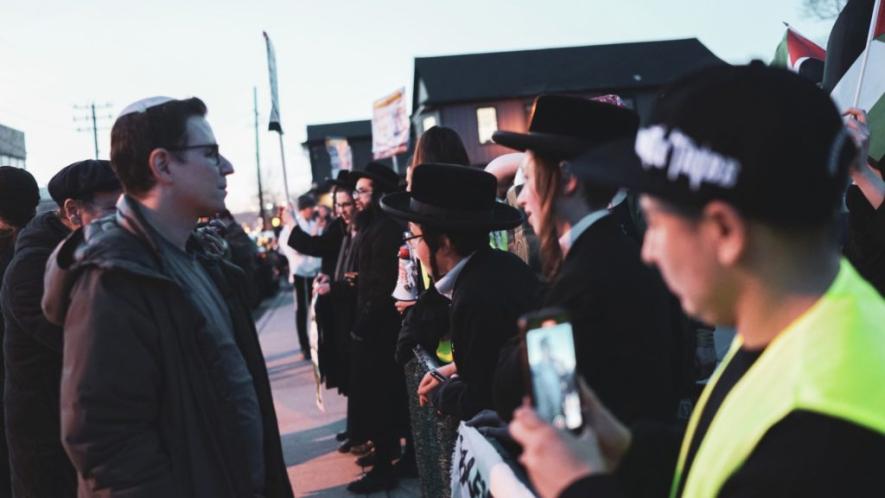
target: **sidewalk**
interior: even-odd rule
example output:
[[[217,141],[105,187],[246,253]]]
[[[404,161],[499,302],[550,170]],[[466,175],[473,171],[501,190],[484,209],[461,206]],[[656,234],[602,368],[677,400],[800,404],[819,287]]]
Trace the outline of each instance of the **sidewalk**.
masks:
[[[267,363],[282,440],[284,456],[296,497],[352,497],[356,496],[346,491],[346,485],[361,476],[363,470],[355,464],[353,455],[338,453],[335,434],[343,430],[346,405],[346,399],[333,390],[324,390],[322,394],[325,405],[325,413],[319,410],[316,404],[315,384],[310,363],[303,360],[294,328],[294,312],[291,292],[283,291],[271,300],[267,310],[256,324]],[[402,480],[399,487],[387,493],[377,493],[367,496],[391,498],[418,497],[420,493],[417,479]]]

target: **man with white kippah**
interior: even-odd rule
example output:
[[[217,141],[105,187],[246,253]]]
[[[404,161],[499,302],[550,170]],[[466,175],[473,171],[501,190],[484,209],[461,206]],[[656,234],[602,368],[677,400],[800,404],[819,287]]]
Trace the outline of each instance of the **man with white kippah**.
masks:
[[[60,392],[62,443],[78,474],[79,497],[293,497],[285,466],[267,371],[249,309],[243,271],[202,245],[194,232],[199,217],[211,216],[225,209],[226,177],[234,172],[231,163],[221,155],[202,100],[153,97],[128,105],[116,120],[111,135],[111,163],[125,191],[116,206],[116,214],[75,232],[49,257],[42,308],[50,321],[64,326],[65,341]]]

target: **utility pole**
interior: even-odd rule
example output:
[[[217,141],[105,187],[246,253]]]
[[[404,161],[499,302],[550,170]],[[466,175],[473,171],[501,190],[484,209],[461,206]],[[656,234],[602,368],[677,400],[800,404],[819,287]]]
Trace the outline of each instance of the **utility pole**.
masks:
[[[259,115],[257,105],[257,87],[253,86],[253,101],[254,115],[255,137],[256,167],[259,204],[259,214],[262,221],[262,230],[267,229],[267,220],[265,210],[262,183],[259,140]]]
[[[93,135],[95,159],[99,159],[98,130],[105,130],[108,128],[98,127],[98,120],[112,119],[114,117],[109,114],[97,116],[96,109],[103,111],[111,107],[110,103],[96,105],[94,101],[91,104],[82,106],[74,105],[74,111],[86,111],[85,115],[74,116],[74,122],[83,122],[92,123],[87,127],[78,127],[75,131],[82,132],[87,132],[91,131]]]

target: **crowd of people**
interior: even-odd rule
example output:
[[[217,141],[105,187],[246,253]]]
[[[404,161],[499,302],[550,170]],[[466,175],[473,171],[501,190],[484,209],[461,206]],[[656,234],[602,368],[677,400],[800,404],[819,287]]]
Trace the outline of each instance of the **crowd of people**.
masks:
[[[461,421],[478,428],[521,466],[533,491],[543,497],[879,496],[885,488],[877,471],[885,460],[885,188],[880,163],[868,157],[869,136],[864,111],[853,109],[842,117],[824,91],[797,74],[755,63],[707,68],[663,89],[652,113],[643,120],[618,97],[540,96],[534,102],[527,131],[496,131],[493,141],[516,152],[475,168],[455,130],[437,125],[419,136],[405,178],[378,161],[331,180],[331,210],[307,193],[288,209],[279,241],[288,258],[296,311],[294,331],[305,359],[315,358],[326,386],[347,396],[346,426],[339,449],[370,470],[346,488],[357,495],[394,488],[401,477],[440,478],[416,463],[422,420]],[[31,175],[20,169],[0,166],[0,204],[3,335],[3,459],[0,494],[21,497],[292,497],[267,371],[250,311],[258,299],[245,283],[256,255],[232,240],[243,240],[223,202],[232,164],[221,154],[201,100],[154,97],[128,105],[112,127],[110,161],[84,160],[61,169],[48,184],[57,209],[36,215],[39,192]],[[526,323],[541,310],[569,325],[573,335],[572,362],[555,357],[553,331],[538,342],[545,365],[532,370],[527,357]],[[733,326],[737,336],[709,380],[695,365],[698,330]],[[581,427],[563,427],[552,413],[574,399],[579,391]],[[311,310],[318,330],[315,346],[309,339]],[[452,431],[441,451],[452,453]]]

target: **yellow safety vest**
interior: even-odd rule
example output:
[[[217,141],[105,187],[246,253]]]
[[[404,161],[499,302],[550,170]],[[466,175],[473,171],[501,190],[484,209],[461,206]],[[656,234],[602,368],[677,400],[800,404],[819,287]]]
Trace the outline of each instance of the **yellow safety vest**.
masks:
[[[741,346],[740,338],[736,337],[727,356],[708,383],[695,408],[684,437],[670,496],[676,498],[681,480],[686,479],[682,498],[700,498],[715,497],[728,478],[741,466],[770,428],[792,411],[805,410],[849,421],[860,426],[885,434],[885,301],[843,258],[837,277],[823,297],[778,335],[725,397],[699,446],[688,475],[683,476],[686,457],[702,411],[725,367]]]

